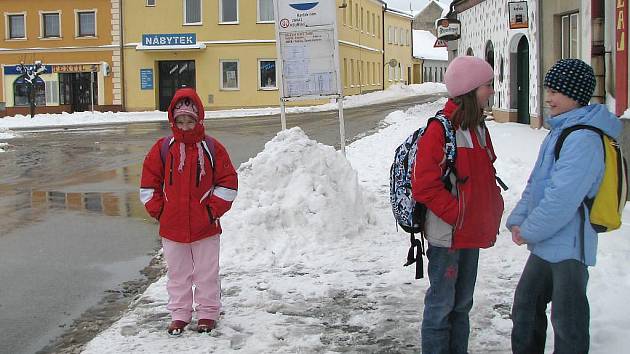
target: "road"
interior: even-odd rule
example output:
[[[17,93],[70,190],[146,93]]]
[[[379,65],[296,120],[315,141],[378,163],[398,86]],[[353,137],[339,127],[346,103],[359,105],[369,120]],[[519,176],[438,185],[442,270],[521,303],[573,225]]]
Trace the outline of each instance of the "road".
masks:
[[[109,302],[119,304],[92,317],[102,326],[108,325],[128,303],[133,292],[133,285],[148,282],[146,275],[140,273],[150,262],[159,248],[155,222],[148,219],[136,193],[143,157],[157,138],[171,134],[166,122],[24,131],[23,137],[11,140],[12,147],[0,156],[0,307],[0,353],[26,353],[55,351],[50,342],[64,334],[68,342],[87,340],[72,323],[96,307],[107,307]],[[278,115],[270,116],[208,120],[205,124],[207,133],[218,138],[227,148],[236,167],[256,155],[281,127]],[[378,128],[379,122],[390,112],[433,100],[440,96],[428,95],[388,103],[347,109],[344,113],[347,143]],[[287,115],[287,127],[299,126],[312,138],[322,143],[339,147],[339,131],[337,111]]]

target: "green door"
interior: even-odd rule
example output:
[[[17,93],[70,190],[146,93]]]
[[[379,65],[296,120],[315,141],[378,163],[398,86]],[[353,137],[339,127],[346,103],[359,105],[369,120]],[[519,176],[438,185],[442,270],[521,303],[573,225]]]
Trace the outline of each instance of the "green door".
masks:
[[[529,103],[529,55],[528,42],[525,36],[523,36],[518,43],[517,54],[517,85],[518,119],[518,123],[530,124]]]

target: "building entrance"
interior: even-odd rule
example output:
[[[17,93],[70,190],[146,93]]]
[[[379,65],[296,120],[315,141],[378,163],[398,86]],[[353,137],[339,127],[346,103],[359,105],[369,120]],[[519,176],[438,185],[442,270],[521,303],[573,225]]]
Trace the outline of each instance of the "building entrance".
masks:
[[[80,112],[90,110],[92,109],[92,105],[98,105],[98,87],[97,72],[79,72],[77,73],[59,73],[59,84],[60,104],[65,105],[70,105],[70,112]]]
[[[159,110],[166,111],[175,92],[178,88],[185,87],[190,87],[195,88],[195,61],[158,61],[159,71],[159,84],[158,88],[159,104]]]

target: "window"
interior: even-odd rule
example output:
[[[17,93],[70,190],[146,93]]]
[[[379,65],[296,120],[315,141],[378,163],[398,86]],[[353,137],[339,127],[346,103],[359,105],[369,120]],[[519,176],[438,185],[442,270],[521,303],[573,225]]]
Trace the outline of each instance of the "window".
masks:
[[[238,23],[238,0],[220,0],[219,5],[220,3],[220,23]]]
[[[395,77],[394,71],[394,67],[393,67],[390,65],[388,65],[388,79],[390,82],[394,80],[394,75]]]
[[[42,13],[42,37],[47,38],[56,37],[60,37],[60,21],[59,13]]]
[[[351,87],[354,87],[355,82],[354,69],[354,59],[350,59],[350,64],[351,62],[350,69],[351,77],[350,79]]]
[[[369,34],[370,28],[370,12],[368,11],[366,11],[366,27],[365,32]]]
[[[25,15],[22,14],[18,15],[8,15],[8,21],[9,39],[19,39],[26,38],[25,31]]]
[[[571,14],[562,16],[561,20],[562,24],[562,52],[561,54],[563,59],[568,58],[579,58],[578,45],[578,33],[579,28],[578,19],[578,13]]]
[[[272,22],[274,21],[274,17],[273,0],[258,0],[258,21],[261,22]]]
[[[356,26],[358,30],[358,28],[360,24],[359,19],[359,5],[355,3],[355,10],[354,8],[355,13],[355,17],[354,22],[355,20],[355,26]]]
[[[84,12],[77,12],[78,31],[77,36],[80,37],[96,36],[96,19],[94,11],[88,11]]]
[[[392,31],[392,27],[390,26],[388,26],[388,43],[390,43],[390,45],[393,41]]]
[[[58,82],[52,81],[45,81],[45,100],[47,105],[54,105],[58,104],[59,100],[59,87]]]
[[[348,73],[347,58],[344,58],[343,63],[344,63],[343,68],[344,76],[343,80],[344,84],[344,87],[347,87],[348,85]]]
[[[272,59],[260,59],[259,62],[260,75],[259,73],[260,81],[260,88],[264,90],[267,89],[276,89],[277,87],[276,65],[276,61]]]
[[[363,31],[365,30],[364,25],[364,11],[363,7],[361,7],[360,12],[360,25],[361,31]]]
[[[239,62],[236,60],[220,60],[221,70],[221,74],[222,78],[221,85],[221,89],[228,90],[238,90],[239,88],[238,74],[239,68]]]
[[[156,0],[146,0],[146,6],[155,6],[156,4]]]
[[[24,78],[20,77],[14,81],[14,106],[29,106],[29,90],[28,85]],[[40,77],[36,77],[34,86],[35,92],[35,102],[36,106],[46,106],[45,83]]]
[[[201,24],[201,0],[184,0],[184,24]]]
[[[348,5],[349,11],[349,26],[353,27],[353,7],[352,0],[349,1],[349,7]]]
[[[372,34],[373,36],[376,32],[375,28],[376,28],[375,18],[375,14],[373,12],[372,15]]]
[[[377,16],[377,37],[380,38],[381,38],[381,29],[380,16]]]

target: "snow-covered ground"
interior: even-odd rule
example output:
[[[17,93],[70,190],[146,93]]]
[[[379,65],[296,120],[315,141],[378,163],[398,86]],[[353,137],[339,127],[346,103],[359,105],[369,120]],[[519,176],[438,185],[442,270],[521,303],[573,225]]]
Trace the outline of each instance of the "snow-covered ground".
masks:
[[[389,114],[378,132],[356,141],[347,147],[347,160],[331,147],[310,140],[298,127],[279,133],[258,156],[239,167],[240,191],[233,208],[223,219],[221,263],[223,314],[216,329],[209,336],[187,331],[179,338],[170,338],[164,331],[170,320],[165,306],[167,301],[164,278],[151,285],[120,320],[87,345],[85,353],[205,353],[209,352],[270,353],[418,353],[423,297],[428,285],[427,280],[413,280],[413,269],[402,267],[408,246],[407,234],[397,232],[388,201],[388,174],[395,147],[444,104],[444,100]],[[630,306],[625,301],[630,291],[630,276],[627,270],[630,253],[630,209],[626,208],[623,227],[618,231],[601,235],[597,266],[590,269],[589,295],[591,304],[591,353],[624,353],[630,345]],[[528,254],[525,248],[514,246],[507,231],[503,229],[495,247],[482,251],[474,306],[471,317],[470,353],[510,353],[510,323],[509,316],[514,288]],[[496,164],[499,175],[511,188],[504,194],[507,215],[519,198],[545,132],[517,124],[488,122],[498,157]],[[164,112],[85,113],[0,118],[0,153],[19,133],[10,129],[126,122],[167,120]],[[441,83],[394,87],[390,90],[345,98],[344,107],[359,106],[422,94],[445,91]],[[261,109],[206,112],[209,118],[278,114],[278,109]],[[334,103],[315,107],[289,108],[290,113],[336,109]],[[551,352],[552,333],[550,325],[547,350]]]
[[[396,229],[389,205],[388,174],[395,147],[444,104],[443,100],[388,114],[379,132],[356,141],[347,147],[347,160],[334,149],[311,140],[298,127],[282,132],[266,144],[264,151],[239,167],[240,191],[232,209],[223,219],[221,262],[223,315],[209,337],[188,329],[180,338],[169,337],[165,330],[170,320],[166,306],[165,277],[151,285],[134,303],[124,317],[89,343],[84,353],[230,353],[418,353],[423,297],[429,281],[413,279],[413,268],[402,268],[408,247],[408,236]],[[630,209],[626,208],[623,227],[617,231],[601,235],[597,266],[590,269],[589,297],[591,304],[591,353],[623,353],[630,347],[630,306],[625,300],[630,292],[628,261],[630,254]],[[470,353],[509,353],[511,322],[509,318],[513,293],[528,252],[512,243],[508,231],[502,228],[497,244],[481,253],[474,307],[471,314]],[[496,165],[499,175],[511,188],[504,194],[507,215],[520,196],[542,140],[547,132],[512,123],[500,124],[488,121],[498,158]],[[549,325],[547,352],[551,352],[553,335]]]

